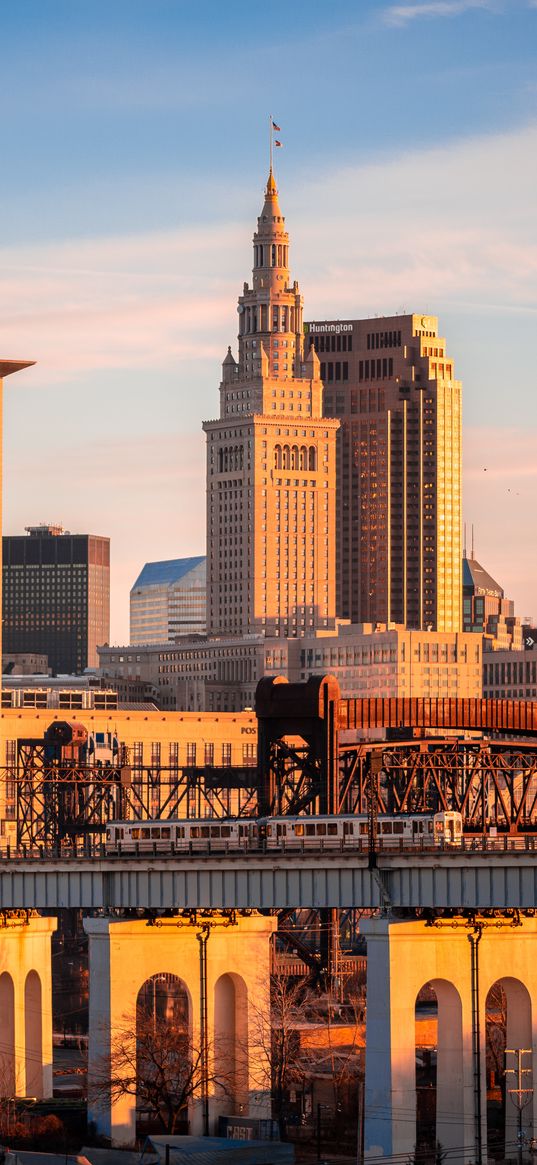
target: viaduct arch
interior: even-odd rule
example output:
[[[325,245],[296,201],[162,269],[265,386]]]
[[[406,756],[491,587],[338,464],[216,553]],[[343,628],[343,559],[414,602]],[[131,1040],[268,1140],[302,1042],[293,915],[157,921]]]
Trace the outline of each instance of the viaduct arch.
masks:
[[[437,1111],[436,1138],[457,1165],[487,1161],[486,1080],[486,1003],[490,990],[499,982],[505,991],[507,1002],[507,1047],[533,1049],[533,1062],[537,1053],[537,918],[523,918],[517,926],[507,916],[474,925],[462,918],[442,919],[432,926],[422,921],[396,921],[388,917],[366,920],[361,927],[367,939],[367,1025],[365,1101],[365,1156],[413,1156],[416,1136],[415,1003],[421,988],[428,982],[435,990],[438,1002]],[[516,1138],[514,1106],[506,1106],[505,1140],[513,1156]],[[537,1091],[522,1117],[528,1130],[537,1122]],[[526,1086],[532,1087],[532,1076],[526,1077]]]
[[[232,1064],[233,1097],[209,1086],[208,1107],[211,1127],[217,1116],[242,1103],[249,1116],[270,1117],[270,1085],[263,1072],[256,1029],[260,997],[268,991],[270,976],[270,937],[276,928],[276,919],[255,914],[236,917],[232,925],[216,912],[211,913],[206,949],[206,992],[200,991],[202,919],[189,926],[170,917],[157,920],[160,925],[149,925],[146,919],[121,921],[110,918],[86,918],[83,925],[89,937],[90,990],[89,1000],[88,1118],[94,1122],[97,1131],[111,1140],[112,1144],[133,1144],[135,1132],[135,1102],[131,1096],[124,1096],[114,1102],[92,1090],[92,1080],[102,1076],[102,1064],[114,1054],[110,1031],[126,1029],[125,1017],[134,1016],[140,988],[150,978],[166,973],[182,980],[189,999],[189,1015],[194,1041],[202,1040],[202,1014],[205,1010],[208,1056],[217,1069],[219,1056]],[[204,1107],[202,1098],[189,1105],[190,1132],[203,1132]],[[133,1023],[131,1039],[136,1040]]]

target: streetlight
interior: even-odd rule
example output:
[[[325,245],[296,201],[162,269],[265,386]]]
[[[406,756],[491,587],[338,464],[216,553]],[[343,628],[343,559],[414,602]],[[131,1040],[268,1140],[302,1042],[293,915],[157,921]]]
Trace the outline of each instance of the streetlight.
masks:
[[[518,1110],[517,1147],[518,1153],[518,1165],[522,1165],[522,1159],[524,1139],[522,1124],[522,1111],[530,1102],[533,1096],[534,1088],[522,1088],[524,1076],[531,1074],[531,1067],[523,1068],[523,1057],[532,1055],[532,1049],[505,1049],[506,1058],[509,1054],[515,1057],[515,1067],[505,1069],[504,1075],[514,1075],[516,1079],[516,1086],[507,1090],[512,1102]]]

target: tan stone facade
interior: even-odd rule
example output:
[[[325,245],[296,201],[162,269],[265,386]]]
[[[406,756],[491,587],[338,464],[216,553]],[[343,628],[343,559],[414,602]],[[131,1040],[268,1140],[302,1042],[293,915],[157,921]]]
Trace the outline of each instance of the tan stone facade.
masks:
[[[497,649],[499,650],[485,650],[483,657],[483,697],[493,699],[501,699],[508,698],[537,700],[537,650]]]
[[[229,352],[224,362],[220,396],[220,419],[204,423],[207,440],[207,624],[209,636],[300,636],[312,629],[333,627],[335,615],[335,442],[339,421],[323,418],[323,392],[319,362],[314,351],[303,361],[302,302],[297,282],[291,284],[289,272],[289,242],[272,172],[267,183],[264,204],[255,235],[252,287],[246,284],[239,300],[239,362]]]
[[[217,640],[174,647],[138,649],[145,662],[142,666],[145,677],[174,695],[178,706],[217,712],[236,712],[254,706],[257,683],[262,676],[283,675],[291,682],[305,681],[312,675],[331,673],[338,679],[343,696],[423,696],[480,697],[482,680],[482,635],[470,633],[417,632],[394,626],[351,625],[342,621],[331,631],[317,631],[299,638],[251,636],[242,640],[223,636]],[[128,648],[101,651],[101,662],[118,651],[126,661]],[[135,665],[110,663],[110,669]]]
[[[305,681],[312,674],[329,673],[337,677],[343,697],[423,697],[480,698],[482,694],[482,636],[470,633],[412,631],[399,627],[374,629],[371,625],[358,626],[344,625],[339,627],[339,635],[308,637],[301,645],[296,671],[292,678]]]

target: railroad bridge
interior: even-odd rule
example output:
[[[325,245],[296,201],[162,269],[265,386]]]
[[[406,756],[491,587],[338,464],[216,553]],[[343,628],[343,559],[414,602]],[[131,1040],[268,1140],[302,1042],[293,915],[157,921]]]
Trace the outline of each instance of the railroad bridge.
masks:
[[[84,763],[81,750],[62,741],[62,723],[50,726],[59,739],[19,740],[16,765],[3,769],[3,781],[16,791],[17,845],[59,845],[67,838],[102,837],[108,819],[313,813],[420,813],[452,808],[462,813],[465,831],[474,834],[495,828],[501,833],[531,833],[537,829],[537,703],[511,700],[443,699],[341,699],[336,679],[322,675],[302,684],[290,684],[278,677],[261,679],[257,691],[258,750],[257,767],[195,766],[134,765],[124,746],[111,762],[100,768]]]
[[[91,913],[105,910],[101,920],[89,918],[91,1017],[90,1048],[103,1052],[103,1037],[120,1005],[118,989],[127,953],[129,967],[159,968],[159,948],[167,951],[165,972],[176,976],[183,956],[192,1014],[204,1018],[206,1040],[222,1023],[232,1044],[248,1037],[239,1020],[256,986],[235,969],[256,960],[268,976],[268,940],[274,926],[270,911],[300,907],[327,909],[369,907],[379,914],[367,925],[369,949],[365,1148],[374,1157],[413,1153],[415,1088],[412,1033],[416,992],[424,981],[433,983],[439,1006],[437,1130],[455,1161],[480,1163],[486,1159],[484,1036],[485,993],[498,981],[506,987],[508,1039],[537,1053],[537,922],[537,886],[534,837],[536,831],[537,705],[516,701],[432,700],[342,700],[334,678],[318,677],[301,686],[274,679],[262,680],[257,691],[258,765],[256,770],[187,767],[173,774],[162,768],[135,772],[124,755],[100,770],[83,765],[76,751],[43,749],[42,742],[21,741],[18,767],[3,774],[16,784],[18,853],[0,860],[0,895],[7,918],[15,908],[77,906]],[[248,814],[369,812],[371,850],[367,855],[338,853],[121,857],[100,856],[100,839],[109,817],[188,816],[194,806],[219,814]],[[378,812],[429,812],[440,808],[460,810],[469,840],[482,839],[482,848],[442,854],[377,853],[375,823]],[[216,909],[233,913],[249,949],[234,941],[226,955],[226,935],[208,946],[217,962],[199,979],[202,995],[193,997],[195,940],[176,920],[178,907],[208,915]],[[25,942],[8,926],[0,944],[5,971],[0,976],[0,1004],[14,1016],[9,1030],[24,1031],[26,996],[35,1004],[38,994],[31,957],[21,983],[7,968],[5,952]],[[133,1112],[108,1104],[98,1117],[100,1129],[119,1139],[132,1129]],[[41,984],[42,1018],[39,1037],[28,1035],[27,1070],[37,1081],[36,1056],[45,1057],[48,984]],[[171,927],[162,946],[162,929],[125,915],[125,910],[165,911]],[[429,920],[398,918],[395,907],[433,911]],[[237,1066],[236,1095],[248,1103],[248,1074]],[[249,1096],[258,1113],[265,1111],[267,1097]],[[503,844],[486,849],[491,825]],[[428,926],[443,907],[448,926]],[[39,933],[40,960],[51,936]],[[535,1101],[524,1117],[532,1130]],[[130,995],[136,998],[137,982],[131,975]],[[384,740],[367,739],[376,731]]]

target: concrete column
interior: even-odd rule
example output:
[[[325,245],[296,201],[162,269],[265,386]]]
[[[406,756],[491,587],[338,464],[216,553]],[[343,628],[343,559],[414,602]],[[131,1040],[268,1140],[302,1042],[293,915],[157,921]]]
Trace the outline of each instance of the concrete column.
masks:
[[[13,915],[7,926],[0,928],[0,1082],[17,1096],[47,1097],[52,1095],[52,1005],[51,938],[57,924],[54,918],[31,917],[26,921]]]
[[[109,1138],[114,1145],[132,1145],[135,1137],[135,1097],[125,1096],[115,1103],[96,1094],[94,1083],[113,1052],[115,1031],[125,1031],[127,1021],[135,1041],[136,998],[144,982],[155,975],[166,973],[177,976],[183,983],[189,997],[191,1029],[196,1043],[200,1027],[200,952],[197,937],[200,926],[176,926],[174,919],[163,919],[161,926],[149,926],[145,920],[120,921],[110,918],[88,918],[83,923],[89,939],[90,995],[89,1020],[88,1114],[100,1134]],[[239,1081],[242,1037],[246,1031],[249,1043],[254,1047],[255,1014],[253,1004],[268,987],[270,971],[270,938],[276,925],[275,919],[253,915],[245,918],[239,916],[235,926],[212,925],[207,947],[207,997],[209,1058],[214,1057],[218,1027],[229,1038],[232,1032],[235,1038],[235,1057]],[[253,1057],[248,1054],[248,1078],[243,1077],[244,1103],[252,1115],[270,1115],[270,1099],[259,1085]],[[189,1118],[192,1133],[202,1132],[202,1115],[200,1101],[190,1105]],[[214,1095],[215,1090],[211,1085],[211,1124],[218,1111],[222,1111],[222,1098]],[[216,912],[207,920],[211,923],[225,922]],[[223,1017],[222,1008],[226,1000],[232,1014]]]
[[[365,1156],[413,1155],[416,1140],[415,1031],[415,1007],[417,994],[430,981],[438,997],[437,1136],[445,1148],[460,1149],[460,1154],[449,1155],[453,1162],[473,1161],[474,1140],[471,1023],[470,955],[466,931],[438,931],[419,922],[395,922],[382,918],[367,921],[362,928],[367,940],[368,963],[365,1102]]]
[[[476,1101],[472,1039],[472,994],[470,929],[459,919],[428,927],[425,923],[372,919],[363,924],[368,950],[365,1116],[365,1150],[368,1155],[412,1154],[415,1141],[415,1000],[423,984],[430,983],[436,992],[438,1003],[437,1114],[436,1137],[450,1153],[450,1161],[474,1162],[477,1152]],[[507,996],[507,1047],[533,1048],[533,1061],[537,1052],[537,919],[523,919],[518,926],[501,917],[484,921],[478,956],[477,1004],[480,1024],[480,1090],[482,1161],[487,1161],[486,1098],[486,1001],[490,988],[500,982]],[[528,1137],[536,1130],[537,1100],[535,1094],[522,1119]],[[517,1112],[508,1100],[506,1115],[506,1140],[512,1152]],[[531,1067],[530,1057],[525,1057],[524,1067]],[[532,1075],[525,1078],[532,1087]]]

